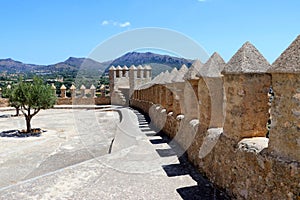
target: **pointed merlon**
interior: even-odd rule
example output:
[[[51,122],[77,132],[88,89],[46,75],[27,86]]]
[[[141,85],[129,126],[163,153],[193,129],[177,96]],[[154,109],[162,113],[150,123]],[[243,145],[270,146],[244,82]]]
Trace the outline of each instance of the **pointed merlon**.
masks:
[[[170,80],[174,83],[177,82],[184,82],[184,76],[188,71],[189,70],[185,64],[183,64],[181,68],[179,70],[176,76],[172,78],[174,79]]]
[[[271,70],[270,68],[269,72],[291,73],[300,73],[300,35],[298,35],[298,36],[289,46],[275,61],[272,65]]]
[[[131,65],[129,69],[132,70],[137,70],[137,68],[133,65]]]
[[[202,77],[220,77],[223,70],[226,64],[221,56],[216,52],[209,58],[209,59],[201,68],[197,76]]]
[[[159,84],[160,80],[163,76],[164,72],[162,72],[154,78],[151,82],[154,84]]]
[[[65,85],[64,84],[59,88],[62,90],[66,90],[67,89]]]
[[[138,65],[137,69],[145,69],[141,66],[143,65]]]
[[[150,70],[153,68],[149,65],[147,65],[146,64],[145,69]]]
[[[125,64],[122,69],[124,70],[128,70],[128,68]]]
[[[55,86],[54,83],[51,84],[51,89],[56,90],[56,87]],[[0,88],[1,89],[1,88]],[[1,91],[1,90],[0,90]]]
[[[115,68],[118,70],[122,70],[121,66],[119,65]]]
[[[234,73],[232,74],[239,73],[265,73],[271,66],[261,53],[257,50],[255,46],[253,46],[250,42],[246,42],[236,53],[229,61],[225,67],[223,71],[225,73]]]
[[[81,85],[80,90],[85,90],[87,88],[83,85]]]
[[[91,90],[95,90],[97,88],[92,84],[90,88]]]
[[[201,68],[203,65],[203,64],[200,60],[196,60],[188,70],[184,76],[184,78],[183,76],[184,80],[187,80],[198,79],[200,78],[196,76],[199,72]]]
[[[108,69],[111,70],[116,70],[116,69],[113,65]]]
[[[75,85],[72,84],[71,88],[70,86],[70,90],[75,90],[76,89]]]
[[[161,84],[169,83],[169,80],[170,74],[168,70],[166,70],[160,81],[160,85]]]

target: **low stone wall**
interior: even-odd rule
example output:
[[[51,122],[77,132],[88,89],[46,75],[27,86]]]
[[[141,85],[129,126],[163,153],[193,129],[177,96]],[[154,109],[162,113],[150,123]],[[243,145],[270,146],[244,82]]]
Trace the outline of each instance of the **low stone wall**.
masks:
[[[111,102],[109,97],[97,97],[95,98],[58,98],[56,104],[59,105],[109,105]]]
[[[0,98],[0,107],[8,107],[9,106],[9,102],[8,99]]]
[[[111,103],[110,98],[108,97],[98,97],[94,98],[57,98],[56,106],[57,105],[110,105]],[[9,102],[8,99],[0,98],[0,107],[5,107],[9,106]]]

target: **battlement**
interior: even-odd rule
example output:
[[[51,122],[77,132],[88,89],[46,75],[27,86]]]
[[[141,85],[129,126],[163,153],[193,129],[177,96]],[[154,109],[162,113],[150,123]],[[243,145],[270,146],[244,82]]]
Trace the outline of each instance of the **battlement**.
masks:
[[[153,124],[179,143],[187,153],[190,161],[213,182],[223,188],[234,197],[238,199],[300,199],[300,136],[299,132],[300,128],[300,80],[300,35],[271,66],[262,54],[250,43],[246,42],[226,64],[219,54],[214,53],[206,63],[196,61],[188,70],[185,65],[180,69],[162,73],[146,84],[142,85],[135,90],[130,102],[132,107],[137,108],[150,115]]]
[[[123,105],[128,105],[129,103],[129,99],[134,90],[135,89],[139,87],[139,86],[147,83],[151,81],[152,74],[152,70],[151,66],[147,65],[143,66],[138,64],[137,68],[135,65],[132,65],[128,68],[126,65],[122,67],[120,66],[114,67],[116,66],[111,66],[109,69],[110,90],[111,94],[111,100],[112,104]]]

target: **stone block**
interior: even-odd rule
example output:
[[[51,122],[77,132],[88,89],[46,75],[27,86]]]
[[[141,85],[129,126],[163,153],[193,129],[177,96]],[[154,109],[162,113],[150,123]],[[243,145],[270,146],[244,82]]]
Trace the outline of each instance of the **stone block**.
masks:
[[[272,76],[272,85],[275,96],[272,105],[271,111],[272,121],[270,133],[270,137],[269,150],[280,157],[284,157],[288,159],[300,161],[300,118],[299,114],[300,110],[300,104],[299,100],[300,92],[300,74],[293,74],[273,73]]]
[[[237,142],[243,138],[259,136],[266,136],[267,131],[266,124],[269,118],[269,112],[268,98],[267,94],[269,89],[271,85],[271,74],[263,74],[249,73],[247,74],[225,74],[224,76],[225,100],[226,98],[224,133],[226,136],[233,139]]]

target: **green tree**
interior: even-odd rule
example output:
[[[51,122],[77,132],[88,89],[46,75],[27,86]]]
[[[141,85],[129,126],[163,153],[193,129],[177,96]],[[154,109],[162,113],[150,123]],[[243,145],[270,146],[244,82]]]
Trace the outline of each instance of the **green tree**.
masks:
[[[53,93],[51,86],[43,84],[43,80],[35,76],[32,83],[23,81],[21,80],[12,91],[12,98],[10,99],[11,103],[15,104],[20,105],[20,111],[24,114],[26,122],[27,132],[28,133],[32,132],[31,131],[31,121],[32,117],[36,115],[41,109],[47,109],[52,108],[56,101],[56,97]]]
[[[19,113],[21,105],[20,102],[16,101],[16,97],[17,98],[15,93],[14,91],[14,87],[16,86],[12,86],[12,88],[5,88],[4,93],[5,94],[4,97],[9,99],[9,105],[15,108],[16,109],[16,113],[15,116],[19,116]]]

